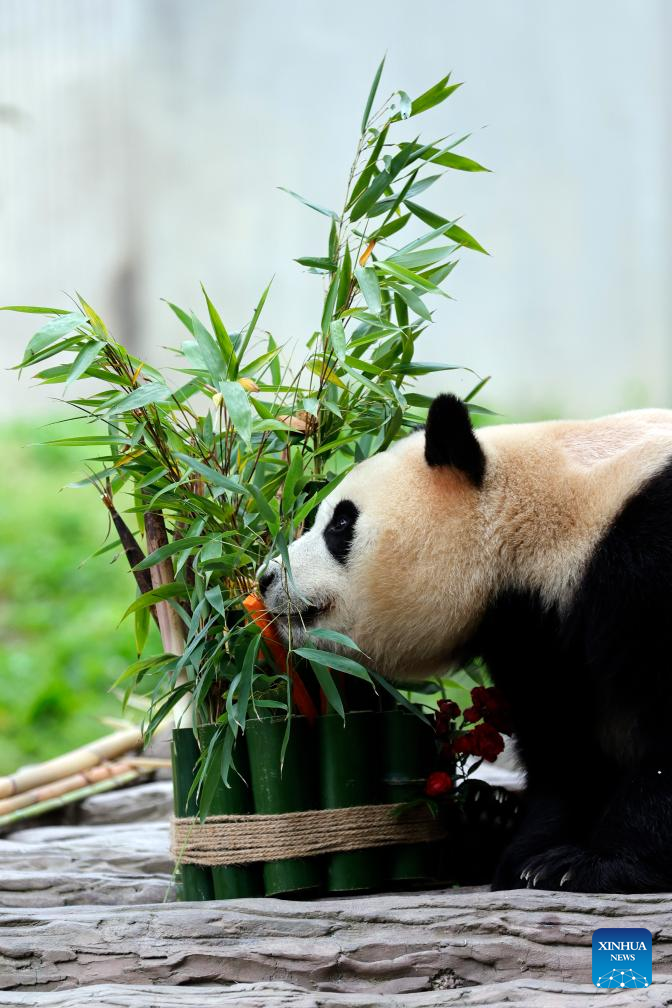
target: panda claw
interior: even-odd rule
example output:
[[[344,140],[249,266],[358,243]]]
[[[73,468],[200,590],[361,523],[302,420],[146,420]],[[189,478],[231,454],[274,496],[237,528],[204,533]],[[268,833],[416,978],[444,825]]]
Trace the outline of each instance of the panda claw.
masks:
[[[572,878],[573,873],[571,869],[564,873],[561,879],[559,885],[561,889],[565,884],[567,882]]]
[[[544,873],[542,869],[541,871],[537,872],[532,881],[532,888],[536,888],[538,881],[543,878]]]

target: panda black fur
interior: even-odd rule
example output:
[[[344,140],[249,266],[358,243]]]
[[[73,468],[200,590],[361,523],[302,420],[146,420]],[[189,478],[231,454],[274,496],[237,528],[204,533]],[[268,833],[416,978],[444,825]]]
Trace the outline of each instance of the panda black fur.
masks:
[[[494,680],[513,704],[518,748],[528,775],[526,810],[517,834],[496,871],[494,888],[531,887],[591,892],[646,892],[672,889],[672,735],[670,730],[672,631],[672,412],[640,411],[594,421],[522,425],[472,431],[466,408],[453,397],[439,396],[430,409],[426,431],[357,467],[320,507],[314,528],[289,549],[296,596],[275,561],[262,581],[265,599],[287,634],[303,635],[302,618],[350,634],[383,674],[421,677],[475,654],[485,657]]]

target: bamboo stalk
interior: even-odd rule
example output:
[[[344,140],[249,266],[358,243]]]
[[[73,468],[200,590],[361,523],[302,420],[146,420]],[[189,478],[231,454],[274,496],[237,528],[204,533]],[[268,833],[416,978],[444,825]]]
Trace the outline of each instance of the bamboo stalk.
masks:
[[[66,805],[118,787],[137,779],[141,774],[140,770],[129,769],[126,773],[94,783],[54,798],[33,804],[25,808],[0,816],[0,828],[22,820],[45,814]]]
[[[21,768],[12,775],[0,778],[0,800],[63,778],[74,773],[87,770],[107,760],[114,759],[140,747],[142,743],[142,733],[140,729],[133,727],[113,733],[70,752],[40,764]]]
[[[144,594],[152,589],[152,583],[150,575],[146,570],[137,570],[137,565],[145,559],[143,552],[132,533],[113,505],[112,493],[108,490],[102,494],[102,500],[109,513],[123,547],[130,568],[136,581],[139,591]],[[155,606],[150,606],[150,612],[158,627],[158,621]]]
[[[179,655],[183,652],[185,642],[183,625],[178,615],[166,599],[156,604],[157,616],[164,649],[169,653]],[[146,512],[145,517],[145,526],[148,555],[168,544],[165,522],[161,512]],[[167,558],[150,567],[151,586],[155,589],[174,582],[174,570],[171,558]]]
[[[178,614],[166,599],[156,603],[156,613],[164,649],[168,653],[180,656],[184,652],[185,644],[184,626]],[[145,515],[145,530],[148,555],[168,543],[167,532],[163,515],[160,511],[156,512],[148,511]],[[167,558],[150,567],[151,585],[155,589],[174,582],[174,570],[171,558]],[[191,694],[187,694],[173,707],[175,727],[191,727],[193,723],[193,713],[191,709]],[[178,678],[178,683],[187,682],[186,673],[182,672]]]
[[[0,817],[11,812],[58,797],[100,781],[117,777],[134,768],[127,762],[112,763],[106,762],[85,771],[79,772],[29,790],[0,801]]]

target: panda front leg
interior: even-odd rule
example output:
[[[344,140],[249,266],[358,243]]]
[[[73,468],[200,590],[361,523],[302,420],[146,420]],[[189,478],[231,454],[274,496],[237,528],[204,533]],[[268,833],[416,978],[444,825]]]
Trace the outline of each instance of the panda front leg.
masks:
[[[520,874],[520,884],[529,888],[597,893],[630,893],[668,891],[672,888],[672,767],[654,767],[648,770],[627,775],[611,794],[608,803],[590,830],[585,843],[567,843],[554,845],[529,857]]]
[[[525,807],[513,839],[502,855],[494,876],[491,889],[496,890],[523,888],[527,887],[527,880],[522,877],[523,873],[533,857],[546,852],[555,847],[566,844],[574,835],[571,826],[570,807],[567,797],[560,794],[534,791],[529,791],[525,797]]]

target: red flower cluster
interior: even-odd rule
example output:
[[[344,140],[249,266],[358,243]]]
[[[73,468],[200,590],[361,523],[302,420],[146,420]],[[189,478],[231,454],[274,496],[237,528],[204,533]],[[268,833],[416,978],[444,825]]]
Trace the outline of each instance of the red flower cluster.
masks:
[[[442,699],[438,703],[438,712],[435,716],[435,730],[438,737],[446,736],[450,732],[451,726],[451,722],[458,717],[461,713],[459,706],[454,701]]]
[[[504,749],[504,741],[501,735],[491,724],[481,723],[455,740],[453,744],[453,752],[456,754],[471,755],[482,758],[493,763],[497,757]]]
[[[511,708],[507,701],[496,687],[487,687],[477,686],[471,690],[472,706],[464,710],[464,722],[474,723],[482,720],[497,731],[509,735],[513,732]]]
[[[452,779],[449,774],[443,771],[435,771],[430,774],[426,782],[425,789],[425,794],[429,797],[437,797],[452,789],[453,784]]]

